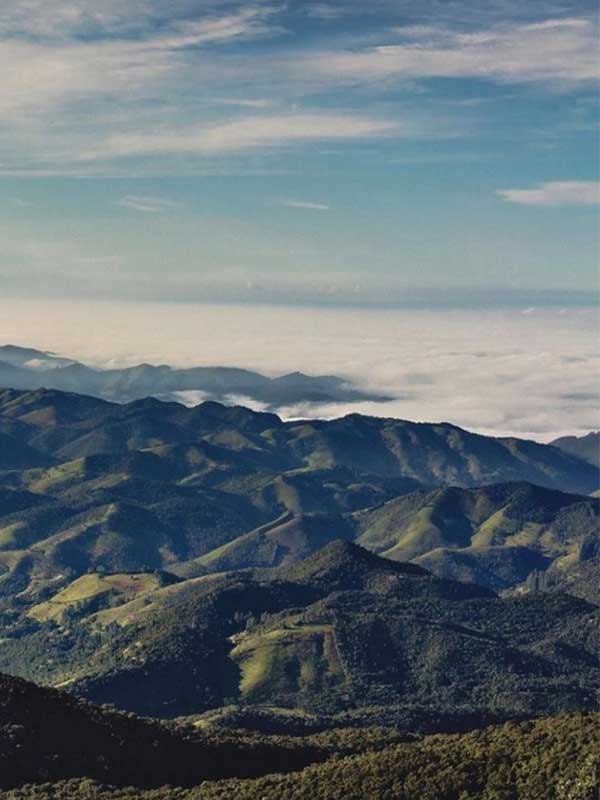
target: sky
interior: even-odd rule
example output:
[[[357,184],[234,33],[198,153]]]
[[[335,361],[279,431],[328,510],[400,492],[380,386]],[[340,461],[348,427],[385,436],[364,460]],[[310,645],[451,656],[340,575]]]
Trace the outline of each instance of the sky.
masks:
[[[594,303],[598,284],[597,4],[588,0],[492,0],[412,0],[268,0],[244,3],[206,0],[2,0],[0,14],[0,290],[3,298],[163,302],[442,308],[577,307]]]

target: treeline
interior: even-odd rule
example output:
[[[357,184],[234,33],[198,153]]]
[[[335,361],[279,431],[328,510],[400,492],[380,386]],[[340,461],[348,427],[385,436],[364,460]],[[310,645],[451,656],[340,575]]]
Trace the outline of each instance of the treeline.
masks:
[[[381,750],[376,748],[360,755],[333,758],[295,773],[272,775],[256,780],[231,780],[203,783],[192,789],[168,787],[147,791],[131,788],[117,790],[86,780],[23,787],[3,794],[6,800],[186,800],[593,800],[598,797],[600,769],[600,714],[572,714],[560,717],[497,726],[462,735],[437,735],[414,742],[396,744]]]

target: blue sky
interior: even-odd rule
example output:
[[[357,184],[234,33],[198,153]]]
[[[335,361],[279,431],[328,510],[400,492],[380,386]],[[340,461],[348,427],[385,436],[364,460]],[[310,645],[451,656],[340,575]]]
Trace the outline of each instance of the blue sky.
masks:
[[[574,304],[592,301],[597,285],[598,240],[597,73],[595,2],[500,1],[482,4],[463,0],[294,2],[207,2],[203,0],[4,0],[0,9],[0,273],[4,294],[25,297],[99,297],[113,299],[407,305]]]

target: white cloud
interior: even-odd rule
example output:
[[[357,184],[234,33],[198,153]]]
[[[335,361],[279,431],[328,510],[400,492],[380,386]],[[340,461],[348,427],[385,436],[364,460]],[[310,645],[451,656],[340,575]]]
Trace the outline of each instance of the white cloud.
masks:
[[[232,106],[247,108],[256,108],[258,109],[267,108],[273,105],[272,101],[260,98],[255,99],[245,98],[212,98],[211,102],[217,105]]]
[[[311,53],[310,60],[322,74],[344,79],[363,82],[392,78],[403,80],[434,78],[478,78],[504,83],[542,82],[557,84],[574,84],[593,81],[598,77],[600,69],[597,54],[596,27],[590,19],[572,18],[546,21],[527,25],[501,25],[471,33],[459,33],[448,28],[429,26],[412,26],[396,29],[393,37],[402,41],[351,50],[322,52],[317,58]],[[307,59],[302,68],[311,69]]]
[[[117,206],[145,213],[159,213],[163,211],[175,208],[181,205],[169,199],[155,196],[128,195],[115,202]]]
[[[184,72],[190,67],[183,54],[190,48],[223,43],[236,39],[254,37],[273,30],[269,24],[270,10],[255,5],[241,10],[236,13],[199,20],[178,22],[138,39],[108,39],[83,42],[78,40],[42,42],[8,36],[0,37],[0,110],[3,114],[50,110],[81,100],[116,98],[130,100],[141,92],[156,91],[167,76]]]
[[[259,147],[270,147],[321,140],[344,140],[387,135],[397,130],[397,125],[387,120],[375,119],[365,115],[317,112],[243,117],[225,123],[209,126],[194,126],[182,128],[164,129],[151,133],[118,134],[109,136],[95,147],[81,153],[79,157],[80,161],[89,161],[169,153],[193,153],[202,154],[236,152]]]
[[[162,50],[176,50],[192,46],[216,43],[244,37],[252,37],[275,31],[267,21],[272,11],[259,6],[253,7],[243,8],[236,13],[224,16],[195,21],[187,21],[174,25],[172,30],[147,41],[146,47]]]
[[[220,46],[281,33],[283,25],[309,12],[323,16],[362,12],[357,3],[312,3],[299,10],[267,1],[242,4],[223,0],[179,0],[171,5],[158,0],[4,0],[0,5],[0,169],[4,175],[68,173],[106,174],[108,160],[147,156],[139,171],[170,168],[161,156],[226,154],[290,144],[387,136],[448,138],[466,131],[465,121],[444,113],[403,110],[401,124],[390,122],[390,115],[400,116],[397,106],[381,105],[376,115],[342,110],[347,94],[319,109],[324,94],[369,81],[383,88],[387,79],[415,87],[416,79],[432,77],[462,78],[475,77],[504,82],[544,81],[545,88],[585,83],[598,73],[593,23],[586,18],[554,20],[525,25],[488,25],[473,33],[459,33],[442,26],[387,28],[383,34],[354,39],[350,49],[346,33],[331,39],[336,45],[326,52],[289,37],[287,48],[254,47],[238,48]],[[356,109],[362,101],[352,96],[347,107]],[[445,18],[432,12],[431,19]]]
[[[558,181],[544,183],[533,189],[510,189],[498,190],[497,193],[506,200],[514,203],[526,205],[551,207],[570,206],[591,206],[600,205],[600,182],[594,181]]]
[[[300,209],[324,211],[330,210],[329,204],[296,200],[288,199],[290,200],[282,200],[279,204],[286,207],[296,209]]]
[[[52,40],[63,42],[70,39],[144,36],[150,32],[176,26],[185,27],[190,20],[200,33],[210,35],[211,40],[240,35],[239,26],[244,20],[256,23],[259,18],[268,16],[272,9],[259,0],[238,7],[238,12],[223,13],[223,6],[231,7],[233,3],[216,2],[202,2],[201,6],[191,0],[183,0],[167,5],[161,0],[129,0],[125,3],[121,0],[85,0],[4,0],[0,9],[0,36]],[[200,13],[205,18],[198,23],[194,23]]]
[[[125,366],[145,361],[183,366],[206,365],[243,366],[272,375],[297,370],[312,374],[339,374],[370,390],[400,398],[390,403],[368,403],[281,409],[286,416],[336,416],[356,412],[426,421],[447,421],[492,435],[514,434],[546,441],[566,433],[581,433],[598,428],[598,401],[599,392],[596,313],[573,307],[560,315],[556,309],[540,309],[533,315],[524,315],[518,310],[469,311],[359,310],[286,307],[220,306],[187,304],[20,301],[1,297],[0,302],[0,340],[49,350],[87,362]]]

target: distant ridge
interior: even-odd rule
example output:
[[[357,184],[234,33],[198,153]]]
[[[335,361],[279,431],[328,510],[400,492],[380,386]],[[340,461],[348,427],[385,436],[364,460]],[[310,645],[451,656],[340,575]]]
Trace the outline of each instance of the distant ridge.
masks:
[[[578,457],[597,467],[600,467],[600,431],[594,431],[580,437],[568,436],[559,438],[551,442],[552,445],[570,454]]]
[[[122,405],[79,394],[49,389],[26,391],[0,388],[0,432],[15,438],[21,447],[33,447],[40,457],[59,462],[100,453],[120,453],[183,445],[217,447],[221,455],[247,465],[276,467],[277,471],[297,469],[341,469],[388,478],[403,478],[425,486],[454,485],[464,487],[511,481],[524,481],[573,493],[590,494],[599,488],[597,468],[555,447],[513,437],[492,437],[476,434],[449,423],[425,423],[352,414],[333,420],[305,420],[285,422],[273,414],[208,401],[192,408],[148,397]]]
[[[296,372],[274,378],[269,378],[251,370],[228,367],[198,367],[179,369],[166,365],[153,365],[145,363],[125,368],[97,369],[68,358],[63,358],[49,352],[10,345],[0,346],[0,385],[25,390],[45,388],[81,393],[122,403],[151,396],[192,404],[209,399],[226,402],[233,397],[242,397],[261,403],[270,408],[306,402],[317,403],[357,402],[366,400],[384,401],[392,398],[361,390],[350,385],[346,379],[331,375],[311,376]]]

